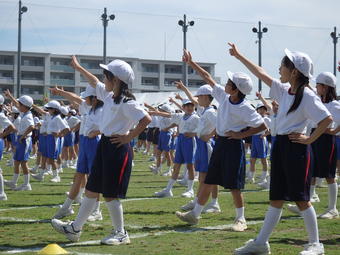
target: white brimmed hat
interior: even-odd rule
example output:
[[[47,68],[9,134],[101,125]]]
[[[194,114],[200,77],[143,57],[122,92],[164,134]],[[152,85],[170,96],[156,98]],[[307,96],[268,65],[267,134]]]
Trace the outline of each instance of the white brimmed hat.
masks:
[[[200,86],[195,95],[195,96],[208,95],[212,95],[213,90],[211,86],[207,84],[206,85],[202,85],[201,88]]]
[[[48,102],[45,106],[47,108],[51,108],[55,109],[60,110],[60,106],[61,107],[59,102],[55,100],[52,100]]]
[[[256,110],[262,107],[265,107],[266,108],[264,104],[261,102],[259,102],[256,106]]]
[[[74,115],[77,113],[75,109],[70,109],[69,112]]]
[[[80,94],[82,98],[85,98],[91,96],[96,96],[96,89],[89,85],[85,88],[87,89]]]
[[[110,72],[115,76],[116,76],[122,81],[127,84],[132,84],[135,78],[133,70],[130,65],[126,62],[122,60],[118,59],[111,61],[108,65],[102,64],[100,64],[100,67]]]
[[[244,95],[248,95],[251,93],[253,85],[251,79],[247,74],[240,72],[233,73],[229,71],[227,71],[227,74],[230,80],[235,84],[239,91],[241,91]]]
[[[17,107],[12,107],[12,113],[20,113],[20,112]]]
[[[309,78],[312,78],[313,76],[314,69],[312,61],[310,57],[306,54],[302,52],[294,51],[290,51],[290,50],[286,48],[284,51],[286,55],[293,63],[296,69],[300,71],[303,75]]]
[[[63,106],[60,107],[60,112],[64,115],[68,115],[69,111],[67,107]]]
[[[0,105],[4,104],[5,99],[4,98],[1,94],[0,96]]]
[[[33,103],[33,99],[29,96],[28,95],[25,95],[21,96],[18,100],[20,103],[27,107],[32,107]]]
[[[317,83],[329,86],[330,87],[336,88],[336,84],[337,80],[335,76],[330,72],[321,72],[316,78],[316,83]]]
[[[159,106],[159,110],[160,109],[169,113],[171,113],[173,110],[171,106],[167,104],[162,104],[164,105]]]
[[[183,106],[188,104],[192,104],[194,103],[190,100],[188,99],[184,99],[183,98],[182,103]]]

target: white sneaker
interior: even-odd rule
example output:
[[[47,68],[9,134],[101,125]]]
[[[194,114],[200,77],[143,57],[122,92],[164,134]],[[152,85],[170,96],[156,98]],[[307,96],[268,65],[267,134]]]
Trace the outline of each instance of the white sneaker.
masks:
[[[108,236],[104,238],[101,240],[101,244],[110,245],[114,245],[129,244],[130,242],[130,240],[127,231],[123,232],[125,233],[118,231],[112,231],[112,233]]]
[[[156,192],[155,191],[154,196],[162,198],[165,197],[173,197],[173,194],[171,190],[170,191],[166,189],[164,189],[158,192]]]
[[[15,183],[12,181],[10,181],[4,180],[4,185],[8,187],[13,190],[17,187],[16,183]]]
[[[172,174],[172,168],[169,168],[168,171],[167,171],[160,175],[165,176],[171,176]]]
[[[315,193],[310,199],[310,202],[313,203],[320,202],[319,196]]]
[[[156,167],[152,169],[152,171],[154,175],[158,175],[161,171],[161,167]]]
[[[149,158],[149,161],[155,161],[157,159],[153,156]]]
[[[183,213],[178,211],[175,213],[176,215],[180,220],[190,224],[190,225],[194,225],[198,224],[199,220],[199,218],[194,215],[193,211],[185,212]]]
[[[191,198],[195,197],[194,196],[194,191],[192,190],[188,190],[181,194],[182,197]]]
[[[70,223],[66,223],[61,221],[57,219],[52,219],[51,222],[52,227],[58,232],[62,234],[69,240],[73,242],[78,242],[81,234],[81,230],[77,231],[73,228],[72,222]]]
[[[217,203],[210,202],[210,203],[206,205],[202,211],[202,213],[220,213],[221,211],[219,204]]]
[[[250,177],[247,177],[246,179],[246,183],[253,184],[255,183],[255,179]]]
[[[7,197],[6,193],[2,193],[1,195],[0,193],[0,201],[7,201]]]
[[[75,203],[81,204],[83,197],[82,196],[78,196],[78,194],[74,200]],[[69,196],[69,192],[65,192],[65,194],[68,198]]]
[[[264,244],[256,244],[254,239],[250,239],[250,240],[246,242],[244,246],[241,247],[234,250],[234,254],[239,255],[249,255],[253,254],[260,255],[264,255],[271,254],[270,249],[269,243],[267,242]]]
[[[302,216],[302,214],[298,207],[296,206],[298,205],[291,204],[287,204],[287,209],[291,212],[299,215]]]
[[[60,181],[60,176],[54,176],[50,181],[55,183],[59,183]]]
[[[183,179],[185,178],[178,180],[177,182],[178,184],[183,186],[187,186],[187,179]]]
[[[263,189],[265,190],[269,190],[270,186],[269,182],[265,179],[264,181],[258,183],[258,186]]]
[[[181,209],[185,211],[189,211],[193,209],[194,209],[195,205],[194,201],[192,200],[190,201],[186,204],[182,206],[181,205]]]
[[[32,190],[31,186],[28,182],[28,184],[23,184],[19,186],[14,189],[16,191],[28,191]]]
[[[233,224],[231,228],[233,231],[238,232],[242,232],[247,229],[247,225],[245,220],[243,219],[236,219]]]
[[[72,207],[68,208],[65,208],[61,207],[53,217],[55,219],[61,219],[70,215],[74,214],[74,211]]]
[[[35,174],[38,172],[39,166],[36,166],[34,167],[30,169],[29,168],[30,173]]]
[[[334,219],[339,218],[339,213],[337,209],[330,209],[332,210],[328,210],[324,213],[320,215],[319,214],[319,218],[324,219]]]
[[[31,174],[32,178],[38,181],[43,181],[44,179],[44,174],[45,173],[41,172],[37,174]]]
[[[59,173],[63,173],[63,168],[61,167],[57,169],[58,174]]]
[[[314,243],[310,244],[311,243],[304,245],[304,250],[298,254],[302,255],[323,255],[324,253],[324,247],[322,243]]]
[[[99,221],[103,220],[102,214],[101,211],[96,211],[98,210],[94,211],[88,218],[87,221],[91,222],[95,221]]]

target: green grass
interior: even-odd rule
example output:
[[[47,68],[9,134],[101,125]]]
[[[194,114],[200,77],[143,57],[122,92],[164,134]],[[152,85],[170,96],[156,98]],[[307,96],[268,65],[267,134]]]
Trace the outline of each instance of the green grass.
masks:
[[[244,233],[235,233],[224,227],[219,229],[218,226],[232,224],[235,214],[230,193],[221,189],[219,201],[223,213],[203,215],[198,225],[193,227],[182,224],[173,213],[189,200],[179,197],[185,188],[175,184],[174,193],[175,198],[153,199],[123,201],[126,228],[131,236],[131,244],[116,247],[102,246],[98,244],[66,246],[67,251],[74,253],[125,254],[231,254],[235,248],[239,247],[250,238],[254,238],[261,228],[263,219],[268,206],[268,192],[259,190],[255,185],[247,185],[244,193],[246,204],[246,217],[248,222],[255,222]],[[74,170],[68,169],[61,175],[62,181],[59,185],[48,182],[49,177],[42,184],[31,179],[32,191],[20,192],[6,190],[9,200],[0,202],[0,254],[13,248],[22,249],[40,249],[51,243],[57,243],[62,246],[70,244],[63,236],[52,229],[49,221],[56,211],[56,205],[63,203],[66,191],[68,191]],[[270,241],[272,254],[298,254],[302,249],[302,245],[307,242],[307,236],[302,219],[284,209],[282,218],[271,237]],[[154,176],[148,169],[149,163],[146,156],[136,154],[135,166],[130,182],[127,198],[147,198],[152,197],[153,193],[165,187],[168,177]],[[339,254],[340,244],[340,227],[339,220],[319,220],[320,239],[325,244],[326,254]],[[99,240],[111,231],[111,222],[105,204],[101,204],[104,221],[85,224],[80,242]],[[327,188],[321,188],[317,190],[322,202],[314,204],[317,213],[321,213],[327,208]],[[0,164],[3,170],[5,179],[10,179],[12,175],[12,168],[4,166],[9,155],[5,155]],[[31,251],[19,254],[37,254]],[[74,219],[75,215],[66,218],[68,220]],[[74,205],[76,214],[79,207]],[[209,226],[214,228],[210,229],[204,228]],[[38,207],[29,209],[24,207]],[[19,183],[23,181],[21,176]],[[22,222],[17,220],[22,218]]]

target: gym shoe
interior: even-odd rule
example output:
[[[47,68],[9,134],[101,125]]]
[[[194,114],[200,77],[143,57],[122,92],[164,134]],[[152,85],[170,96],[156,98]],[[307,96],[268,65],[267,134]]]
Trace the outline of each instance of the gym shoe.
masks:
[[[320,202],[319,196],[316,194],[315,194],[310,198],[310,202],[313,203]]]
[[[59,183],[60,181],[60,176],[54,176],[50,181],[55,183]]]
[[[194,191],[192,190],[188,190],[181,194],[182,197],[191,198],[195,197],[194,196]]]
[[[75,230],[72,224],[72,222],[67,223],[59,220],[57,219],[52,219],[51,222],[52,227],[58,232],[62,234],[69,240],[73,242],[78,242],[81,234],[81,230],[77,231]]]
[[[176,211],[176,213],[175,213],[178,218],[182,221],[187,223],[191,225],[195,225],[198,224],[199,218],[194,215],[193,211],[186,212],[182,213],[183,212]]]
[[[246,178],[246,183],[253,184],[255,183],[255,178],[249,177]]]
[[[160,175],[165,176],[171,176],[172,174],[172,168],[169,168],[168,171],[167,171]]]
[[[72,207],[68,208],[65,208],[61,207],[53,217],[55,219],[61,219],[70,215],[74,214],[74,211]]]
[[[16,183],[15,183],[12,181],[10,181],[4,180],[4,185],[8,187],[13,190],[16,188]]]
[[[149,158],[149,161],[155,161],[157,159],[153,156]]]
[[[182,206],[181,205],[181,209],[185,211],[189,211],[193,209],[194,209],[195,205],[194,201],[192,200],[190,201],[186,204]]]
[[[43,181],[44,179],[44,174],[45,173],[41,172],[37,174],[31,174],[32,178],[38,181]]]
[[[32,189],[30,184],[23,184],[19,186],[14,189],[16,191],[28,191],[32,190]]]
[[[173,197],[173,194],[171,190],[169,191],[166,189],[164,189],[158,192],[156,192],[155,191],[154,196],[162,198],[165,197]]]
[[[124,233],[119,231],[112,231],[112,233],[108,236],[104,238],[101,240],[101,244],[110,245],[114,245],[129,244],[130,242],[129,236],[126,230]]]
[[[178,184],[183,186],[187,186],[187,179],[183,179],[185,178],[178,180],[177,182]]]
[[[236,219],[233,224],[231,228],[233,231],[238,232],[242,232],[247,229],[247,225],[245,220],[241,219]]]
[[[324,219],[334,219],[339,218],[339,213],[337,209],[330,209],[332,210],[328,210],[324,213],[320,215],[319,214],[319,218]]]
[[[298,205],[288,204],[287,205],[287,209],[291,212],[299,215],[302,216],[302,214],[298,207],[296,206]]]
[[[322,243],[311,243],[304,245],[304,250],[298,254],[302,255],[323,255],[324,253],[324,247]]]
[[[210,203],[206,205],[202,211],[202,213],[220,213],[221,211],[219,204],[217,203],[210,202]]]
[[[87,221],[91,222],[95,221],[99,221],[103,220],[102,214],[101,211],[96,211],[98,210],[94,211],[88,218]]]
[[[267,242],[264,244],[257,244],[254,239],[250,239],[250,240],[246,242],[244,246],[241,247],[234,250],[234,254],[239,255],[251,255],[249,254],[264,255],[271,254],[270,249],[269,243]]]
[[[39,167],[37,166],[34,167],[30,169],[29,168],[30,173],[35,174],[38,172]]]
[[[1,195],[0,193],[0,201],[7,201],[7,197],[6,193],[2,193]]]
[[[268,181],[266,179],[263,181],[258,183],[258,186],[263,189],[265,190],[269,190],[270,185]]]

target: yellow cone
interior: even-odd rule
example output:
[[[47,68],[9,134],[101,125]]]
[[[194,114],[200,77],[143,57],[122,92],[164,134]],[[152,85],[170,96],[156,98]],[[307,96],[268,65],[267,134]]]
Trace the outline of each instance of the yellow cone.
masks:
[[[49,244],[40,251],[39,250],[38,254],[51,255],[65,254],[69,254],[66,250],[62,248],[57,244]]]

